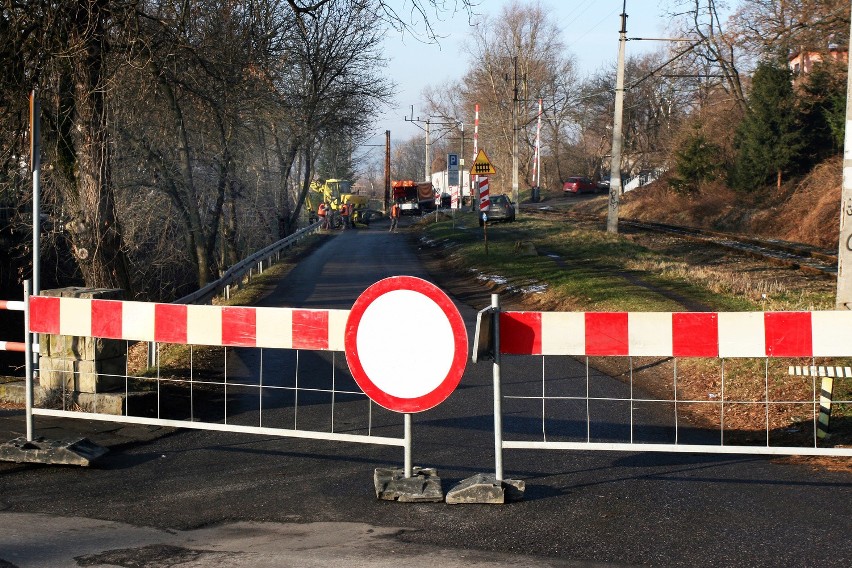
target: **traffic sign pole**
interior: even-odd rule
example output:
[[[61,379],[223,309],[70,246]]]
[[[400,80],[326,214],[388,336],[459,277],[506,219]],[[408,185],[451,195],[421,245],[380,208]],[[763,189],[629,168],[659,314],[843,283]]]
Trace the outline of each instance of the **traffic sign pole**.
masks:
[[[443,402],[456,388],[464,372],[468,349],[467,332],[461,315],[446,293],[430,282],[410,276],[397,276],[382,280],[368,287],[358,298],[350,311],[345,330],[344,343],[346,359],[354,380],[370,399],[383,407],[404,414],[404,478],[412,478],[412,412],[425,411]],[[406,336],[413,345],[423,346],[421,350],[389,350],[386,346],[396,344],[400,336]],[[401,376],[400,369],[406,369],[405,375]]]
[[[410,413],[404,413],[404,477],[408,479],[412,477],[412,417]]]

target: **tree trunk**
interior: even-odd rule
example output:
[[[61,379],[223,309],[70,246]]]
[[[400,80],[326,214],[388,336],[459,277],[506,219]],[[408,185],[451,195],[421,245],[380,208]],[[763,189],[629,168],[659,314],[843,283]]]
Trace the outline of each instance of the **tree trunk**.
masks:
[[[237,212],[236,203],[238,195],[238,186],[236,181],[231,181],[230,186],[229,198],[227,203],[229,213],[227,221],[224,226],[223,244],[226,248],[226,252],[224,255],[224,259],[228,266],[234,266],[240,259],[238,252],[238,245],[236,237],[237,233]]]
[[[166,81],[162,74],[157,73],[160,89],[167,101],[171,109],[176,138],[179,168],[181,175],[181,183],[175,184],[182,202],[181,206],[186,212],[189,223],[185,230],[189,233],[192,244],[190,251],[196,264],[198,286],[203,287],[209,282],[210,268],[206,235],[199,212],[192,171],[192,162],[188,137],[182,112],[171,87]]]
[[[302,186],[292,213],[289,219],[287,228],[288,234],[292,233],[296,225],[303,204],[310,188],[311,178],[313,174],[313,163],[312,148],[310,144],[304,146],[304,176],[302,180]]]
[[[97,2],[78,9],[71,30],[70,44],[81,46],[80,51],[70,61],[73,101],[72,125],[68,134],[74,157],[73,180],[67,186],[69,194],[63,196],[73,212],[73,219],[67,224],[74,255],[87,286],[123,288],[132,298],[133,290],[122,232],[116,218],[116,206],[111,177],[111,164],[103,76],[105,32],[104,21],[108,16],[106,2]]]
[[[289,235],[292,231],[292,224],[290,219],[292,213],[289,201],[289,193],[288,189],[290,176],[300,145],[299,141],[296,137],[291,135],[287,145],[286,150],[282,147],[281,141],[276,130],[273,130],[279,165],[281,194],[278,214],[279,226],[279,238],[283,238]]]

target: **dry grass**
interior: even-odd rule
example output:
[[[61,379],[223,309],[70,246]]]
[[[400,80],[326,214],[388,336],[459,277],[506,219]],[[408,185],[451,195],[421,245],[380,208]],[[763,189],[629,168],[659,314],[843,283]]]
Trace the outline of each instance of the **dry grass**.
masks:
[[[842,177],[842,162],[839,157],[819,165],[797,186],[787,199],[770,213],[770,218],[766,219],[766,230],[768,235],[787,240],[806,243],[835,250],[838,242]]]
[[[766,271],[762,274],[755,271],[746,271],[727,265],[703,265],[666,259],[645,258],[628,260],[625,265],[626,269],[661,275],[668,278],[683,280],[705,288],[717,294],[736,296],[746,298],[760,305],[763,311],[810,310],[832,310],[834,306],[831,295],[819,292],[829,287],[829,283],[823,279],[818,281],[803,281],[787,274],[780,276],[777,271]]]
[[[640,190],[625,194],[619,211],[623,217],[725,231],[803,243],[832,250],[837,249],[842,178],[842,159],[834,158],[819,165],[803,179],[790,182],[779,192],[774,189],[763,189],[747,194],[737,193],[720,183],[708,184],[699,195],[682,195],[671,190],[664,179]]]

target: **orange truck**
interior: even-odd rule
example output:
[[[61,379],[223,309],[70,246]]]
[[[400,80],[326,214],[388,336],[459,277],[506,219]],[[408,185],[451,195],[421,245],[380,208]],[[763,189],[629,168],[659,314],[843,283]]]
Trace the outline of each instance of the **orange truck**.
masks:
[[[416,182],[412,180],[394,180],[392,183],[393,201],[399,204],[402,214],[417,215],[421,215],[426,212],[434,211],[437,207],[436,200],[436,195],[431,182]]]

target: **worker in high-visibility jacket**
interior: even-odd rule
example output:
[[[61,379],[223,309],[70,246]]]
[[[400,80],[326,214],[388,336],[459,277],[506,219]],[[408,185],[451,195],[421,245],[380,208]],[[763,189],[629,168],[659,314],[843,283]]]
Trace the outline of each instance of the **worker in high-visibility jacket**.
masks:
[[[396,232],[401,211],[398,203],[393,203],[390,212],[390,218],[391,222],[389,232]]]
[[[342,220],[342,226],[344,230],[348,228],[350,220],[350,205],[347,203],[342,203],[339,208],[340,215]]]
[[[317,212],[319,217],[322,222],[321,229],[329,229],[329,208],[325,202],[321,202],[318,207],[318,211]]]

